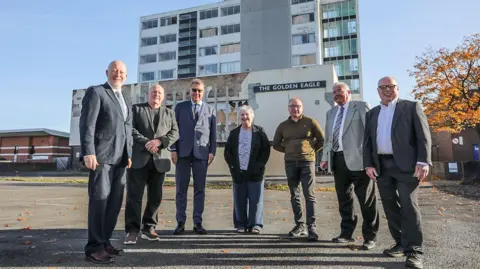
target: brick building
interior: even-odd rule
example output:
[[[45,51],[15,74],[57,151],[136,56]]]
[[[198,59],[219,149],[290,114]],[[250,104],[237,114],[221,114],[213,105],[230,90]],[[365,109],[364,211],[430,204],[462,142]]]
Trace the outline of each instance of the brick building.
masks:
[[[49,129],[41,128],[38,129],[0,130],[0,160],[22,163],[29,162],[54,162],[56,158],[61,157],[66,158],[70,157],[69,137],[69,133]]]
[[[432,133],[432,161],[449,162],[460,162],[480,160],[479,151],[480,140],[474,128],[470,128],[458,133],[454,134],[443,132]]]

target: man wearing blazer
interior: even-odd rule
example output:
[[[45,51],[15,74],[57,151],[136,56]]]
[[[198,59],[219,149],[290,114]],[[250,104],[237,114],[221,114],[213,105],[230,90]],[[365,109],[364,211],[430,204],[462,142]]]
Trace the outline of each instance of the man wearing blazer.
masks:
[[[171,167],[170,159],[166,155],[166,149],[178,140],[178,129],[174,111],[161,105],[164,99],[164,88],[160,85],[154,85],[149,89],[148,96],[148,102],[140,104],[134,105],[132,111],[132,130],[134,143],[133,148],[132,168],[127,179],[127,193],[125,213],[125,229],[127,234],[124,243],[127,244],[135,244],[137,239],[137,234],[141,231],[141,238],[152,241],[159,240],[159,237],[156,232],[156,228],[158,217],[157,212],[160,206],[162,198],[162,190],[166,172],[170,171]],[[143,217],[141,218],[142,199],[144,194],[145,186],[147,186],[147,201]]]
[[[373,180],[377,182],[390,232],[395,241],[395,245],[389,249],[384,250],[384,255],[392,257],[407,256],[406,267],[411,268],[423,268],[422,258],[421,260],[423,237],[421,226],[421,215],[418,204],[418,195],[420,182],[425,179],[428,174],[431,163],[431,137],[426,116],[420,104],[416,102],[398,99],[398,93],[399,89],[396,80],[392,77],[383,77],[378,84],[378,92],[381,99],[381,105],[375,107],[367,113],[364,140],[364,162],[367,175]]]
[[[202,100],[204,95],[204,82],[199,79],[194,79],[191,84],[190,94],[191,100],[180,103],[175,107],[175,113],[179,129],[179,140],[171,147],[172,153],[172,161],[176,166],[176,214],[177,226],[173,234],[183,234],[185,230],[187,199],[187,193],[190,180],[190,176],[193,169],[193,185],[194,189],[193,214],[194,232],[201,234],[206,234],[207,230],[202,226],[202,215],[204,210],[205,192],[207,169],[213,160],[216,152],[216,116],[214,108]]]
[[[89,197],[88,214],[88,242],[85,248],[86,259],[91,262],[98,263],[114,263],[114,255],[121,255],[123,251],[112,246],[110,239],[115,228],[123,199],[126,176],[126,169],[131,166],[132,145],[131,126],[131,104],[129,99],[123,96],[121,88],[127,77],[127,70],[125,64],[119,61],[112,61],[106,72],[108,82],[102,85],[89,87],[82,101],[82,107],[79,126],[80,132],[81,151],[80,158],[89,171],[88,193]]]
[[[342,219],[340,235],[331,241],[338,243],[354,242],[353,234],[357,224],[358,218],[354,211],[354,192],[358,198],[363,218],[362,232],[364,240],[363,247],[366,251],[371,249],[375,246],[376,238],[379,227],[379,219],[376,204],[376,186],[365,173],[362,162],[363,158],[363,138],[366,113],[370,110],[367,102],[351,100],[351,92],[347,84],[341,82],[333,84],[333,92],[334,100],[338,104],[327,112],[325,132],[326,132],[326,143],[322,157],[321,168],[329,171],[333,171],[340,214]]]

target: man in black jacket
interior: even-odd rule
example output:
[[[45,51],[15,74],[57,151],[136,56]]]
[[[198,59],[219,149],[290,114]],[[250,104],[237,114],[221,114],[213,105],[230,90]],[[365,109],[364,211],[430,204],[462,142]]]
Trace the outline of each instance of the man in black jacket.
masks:
[[[162,191],[165,175],[171,168],[171,163],[165,153],[167,148],[171,145],[176,142],[179,136],[177,124],[174,111],[161,105],[164,99],[164,89],[159,85],[155,85],[149,89],[148,98],[148,103],[134,105],[132,110],[133,120],[133,160],[132,167],[127,182],[127,197],[125,213],[125,228],[127,233],[124,244],[135,244],[137,239],[137,235],[141,228],[141,238],[152,241],[160,240],[155,230],[157,223],[157,212],[162,199]],[[142,198],[147,184],[147,202],[141,222],[141,214]],[[140,226],[142,221],[143,227]]]

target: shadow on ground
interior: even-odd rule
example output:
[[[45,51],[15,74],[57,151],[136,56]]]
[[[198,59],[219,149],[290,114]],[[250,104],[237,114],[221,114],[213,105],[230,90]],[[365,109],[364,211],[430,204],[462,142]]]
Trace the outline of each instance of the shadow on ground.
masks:
[[[293,240],[285,236],[270,234],[253,235],[247,234],[236,234],[226,231],[209,231],[208,235],[202,236],[187,232],[184,236],[172,236],[169,231],[159,232],[162,241],[149,242],[139,239],[137,245],[129,246],[123,246],[123,238],[124,234],[120,231],[115,231],[113,244],[118,247],[124,248],[126,253],[122,256],[117,258],[114,266],[152,267],[157,266],[245,266],[269,266],[288,267],[337,266],[341,268],[355,266],[374,268],[403,268],[403,262],[385,258],[379,253],[360,251],[352,251],[347,245],[335,244],[329,241],[320,241],[311,243],[301,239]],[[95,265],[85,261],[83,249],[87,235],[87,231],[83,229],[48,229],[44,230],[0,230],[0,267],[36,267],[40,266],[85,267],[105,267],[102,265]]]

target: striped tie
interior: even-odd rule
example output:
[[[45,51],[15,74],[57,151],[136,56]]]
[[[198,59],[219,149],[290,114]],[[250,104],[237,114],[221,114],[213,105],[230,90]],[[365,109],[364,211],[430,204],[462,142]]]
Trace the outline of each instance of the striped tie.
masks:
[[[337,117],[334,127],[333,138],[333,145],[332,150],[334,151],[338,151],[339,147],[339,137],[340,129],[343,117],[344,112],[344,108],[342,105],[340,108],[340,112]]]

